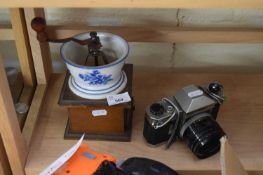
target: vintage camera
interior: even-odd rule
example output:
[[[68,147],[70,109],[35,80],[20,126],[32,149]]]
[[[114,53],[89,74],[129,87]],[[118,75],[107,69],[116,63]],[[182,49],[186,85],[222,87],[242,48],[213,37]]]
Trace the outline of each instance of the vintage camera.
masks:
[[[225,133],[216,121],[216,118],[221,104],[224,102],[223,85],[217,82],[213,82],[206,86],[199,86],[191,85],[183,88],[174,96],[168,97],[161,100],[150,105],[146,108],[145,118],[143,134],[147,142],[152,145],[156,145],[161,143],[167,141],[166,147],[168,148],[172,143],[178,139],[184,140],[195,155],[201,159],[208,157],[218,152],[220,148],[220,138],[225,135]]]

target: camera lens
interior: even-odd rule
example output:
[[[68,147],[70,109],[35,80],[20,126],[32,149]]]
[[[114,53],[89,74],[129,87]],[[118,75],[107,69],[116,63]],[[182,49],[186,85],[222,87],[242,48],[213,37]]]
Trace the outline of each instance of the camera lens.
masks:
[[[224,131],[222,129],[216,121],[211,117],[205,117],[198,120],[197,120],[190,124],[188,128],[186,129],[184,134],[183,137],[189,147],[192,151],[198,158],[203,159],[211,156],[218,152],[220,148],[220,138],[225,135]]]

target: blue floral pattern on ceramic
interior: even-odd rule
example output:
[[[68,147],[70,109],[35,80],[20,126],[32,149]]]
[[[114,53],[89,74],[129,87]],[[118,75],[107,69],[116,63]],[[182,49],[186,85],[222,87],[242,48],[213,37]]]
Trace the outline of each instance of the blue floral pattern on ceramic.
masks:
[[[91,73],[87,74],[79,74],[79,77],[86,82],[86,81],[89,82],[89,85],[100,85],[102,84],[106,85],[109,81],[113,80],[111,73],[110,75],[106,75],[100,74],[102,73],[98,70],[93,70]]]

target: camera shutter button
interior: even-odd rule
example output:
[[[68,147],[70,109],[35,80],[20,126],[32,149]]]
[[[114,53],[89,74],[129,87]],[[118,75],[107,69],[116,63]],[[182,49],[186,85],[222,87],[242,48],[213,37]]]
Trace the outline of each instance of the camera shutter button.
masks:
[[[161,104],[157,103],[155,103],[151,105],[150,108],[150,112],[154,115],[162,115],[164,112],[164,108]]]

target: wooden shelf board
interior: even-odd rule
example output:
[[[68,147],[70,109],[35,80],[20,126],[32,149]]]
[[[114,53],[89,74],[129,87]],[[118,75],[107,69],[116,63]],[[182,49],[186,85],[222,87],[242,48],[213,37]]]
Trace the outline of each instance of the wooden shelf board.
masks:
[[[73,36],[82,33],[91,31],[106,32],[114,33],[121,36],[130,42],[161,42],[194,43],[263,43],[263,28],[247,28],[215,27],[159,27],[157,26],[153,28],[151,27],[141,27],[119,26],[48,26],[47,29],[48,35],[53,38],[64,38]],[[0,40],[14,40],[14,35],[12,29],[10,28],[0,26]]]
[[[121,36],[130,42],[168,42],[185,43],[189,42],[194,43],[263,43],[263,32],[262,28],[246,28],[214,27],[162,27],[158,26],[152,27],[145,27],[141,26],[137,27],[113,26],[54,26],[48,26],[47,29],[49,36],[53,38],[64,38],[73,36],[82,33],[90,31],[97,31],[110,32]]]
[[[40,112],[46,90],[46,85],[44,84],[38,84],[34,92],[29,111],[28,111],[26,120],[25,120],[22,132],[22,134],[24,138],[27,145],[28,146],[30,145],[33,132],[36,126],[36,122],[39,116],[39,112]]]
[[[142,136],[143,120],[145,107],[155,101],[162,97],[175,94],[178,89],[190,84],[205,84],[211,81],[217,80],[221,82],[225,85],[225,94],[227,98],[225,103],[221,109],[218,119],[219,122],[227,134],[230,142],[244,166],[246,170],[263,173],[263,138],[261,134],[263,131],[263,107],[263,93],[262,89],[263,81],[263,74],[252,74],[248,75],[238,74],[179,74],[167,69],[155,70],[135,68],[133,88],[136,108],[134,114],[132,137],[132,142],[84,141],[96,150],[114,155],[119,161],[134,156],[141,156],[151,158],[160,161],[177,170],[183,171],[185,175],[192,171],[202,172],[205,174],[219,174],[220,165],[219,162],[219,154],[204,160],[199,160],[193,156],[186,144],[182,142],[178,142],[172,145],[170,149],[165,151],[163,146],[155,148],[147,146]],[[62,154],[74,144],[77,140],[63,140],[65,126],[67,121],[67,109],[57,104],[64,76],[60,74],[52,74],[37,124],[32,140],[27,162],[25,169],[27,175],[33,175],[37,174]]]
[[[110,0],[106,1],[102,0],[56,0],[57,1],[49,0],[44,1],[40,0],[11,0],[13,1],[7,0],[1,0],[0,6],[5,8],[10,7],[67,7],[71,8],[76,7],[85,8],[83,7],[96,8],[262,8],[263,4],[261,0],[223,0],[219,1],[203,0],[164,0],[160,1],[156,0]]]

